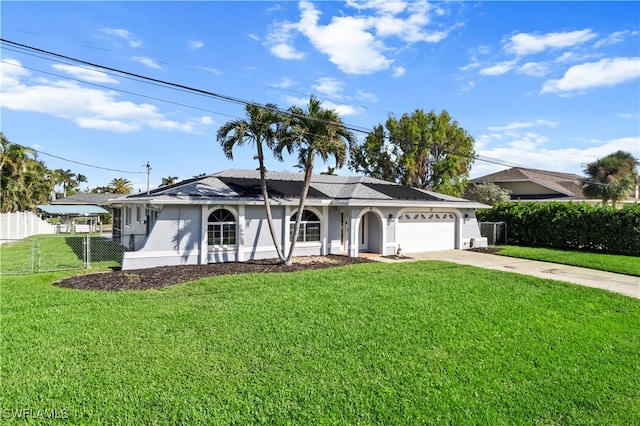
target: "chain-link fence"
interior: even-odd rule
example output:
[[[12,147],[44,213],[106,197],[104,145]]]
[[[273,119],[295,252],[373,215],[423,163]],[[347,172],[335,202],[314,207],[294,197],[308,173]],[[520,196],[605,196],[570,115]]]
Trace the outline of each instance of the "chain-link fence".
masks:
[[[116,268],[121,266],[123,253],[140,247],[143,243],[145,235],[132,235],[125,238],[113,238],[109,235],[42,235],[21,240],[0,240],[0,274],[7,275],[30,274],[30,273],[90,268]]]
[[[480,222],[480,232],[482,237],[486,237],[488,245],[498,245],[507,243],[507,222]]]

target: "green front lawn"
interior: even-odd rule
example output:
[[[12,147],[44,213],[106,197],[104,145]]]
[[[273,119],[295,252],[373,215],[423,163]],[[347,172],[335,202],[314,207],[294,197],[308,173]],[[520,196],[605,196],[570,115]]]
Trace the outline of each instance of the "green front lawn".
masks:
[[[515,246],[499,246],[500,250],[499,255],[564,264],[618,273],[635,276],[640,276],[640,257],[639,257],[572,251]]]
[[[22,424],[15,416],[59,415],[61,424],[364,424],[539,425],[574,424],[628,425],[640,423],[640,333],[640,300],[598,290],[558,282],[440,262],[376,263],[288,274],[261,274],[218,277],[156,291],[134,292],[91,292],[58,288],[49,284],[63,273],[1,278],[0,403],[2,422]],[[34,419],[37,424],[56,423]]]

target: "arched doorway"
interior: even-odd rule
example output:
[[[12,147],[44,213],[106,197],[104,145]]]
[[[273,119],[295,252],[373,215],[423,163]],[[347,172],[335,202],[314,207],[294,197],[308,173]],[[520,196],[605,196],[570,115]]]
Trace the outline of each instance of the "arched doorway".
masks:
[[[362,215],[359,222],[357,240],[358,238],[358,251],[362,253],[376,253],[383,254],[383,248],[382,221],[377,213],[370,211]]]

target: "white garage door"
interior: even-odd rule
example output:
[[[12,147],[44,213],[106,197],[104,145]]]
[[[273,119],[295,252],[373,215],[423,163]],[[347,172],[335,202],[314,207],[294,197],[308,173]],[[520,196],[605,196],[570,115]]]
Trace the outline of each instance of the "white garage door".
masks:
[[[404,212],[398,218],[397,241],[400,245],[403,253],[413,253],[427,251],[447,250],[455,248],[456,229],[456,217],[454,213],[448,212],[425,212],[415,211],[413,212]]]

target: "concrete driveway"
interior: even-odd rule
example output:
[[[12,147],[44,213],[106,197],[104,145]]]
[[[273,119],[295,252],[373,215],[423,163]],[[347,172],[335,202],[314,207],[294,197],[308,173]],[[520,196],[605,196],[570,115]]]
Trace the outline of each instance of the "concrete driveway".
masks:
[[[435,252],[413,253],[406,255],[411,258],[395,260],[380,257],[375,260],[391,262],[425,260],[437,260],[497,270],[505,271],[547,279],[557,280],[605,290],[640,299],[640,277],[636,277],[589,269],[545,262],[514,258],[464,250],[449,250]]]

